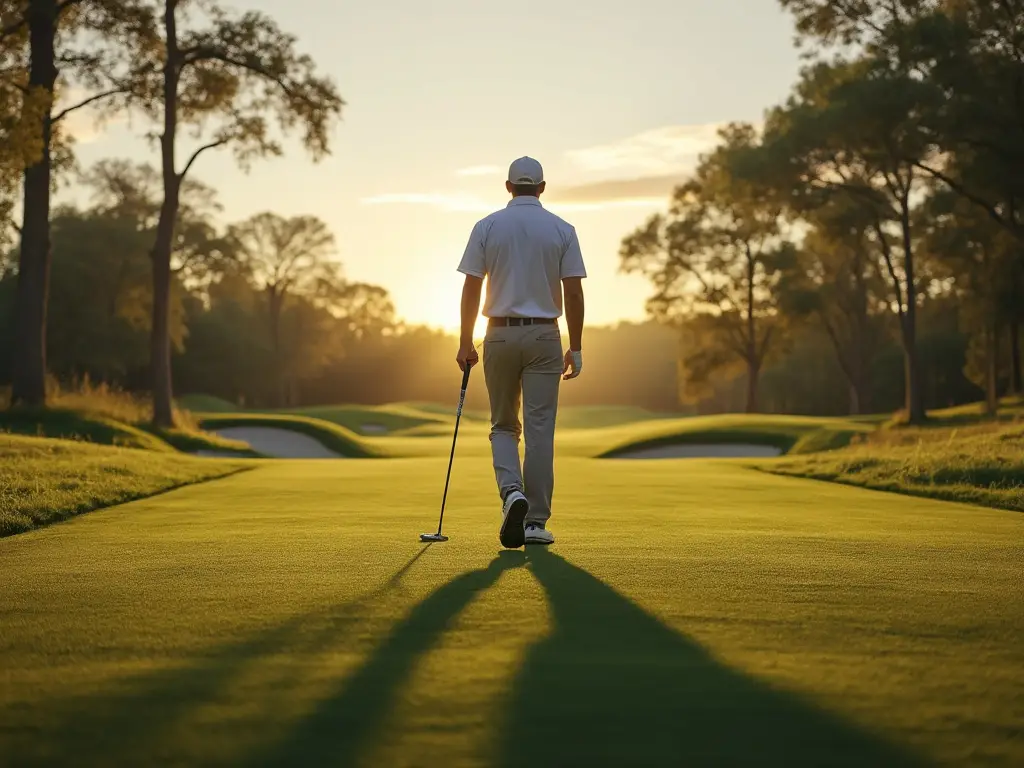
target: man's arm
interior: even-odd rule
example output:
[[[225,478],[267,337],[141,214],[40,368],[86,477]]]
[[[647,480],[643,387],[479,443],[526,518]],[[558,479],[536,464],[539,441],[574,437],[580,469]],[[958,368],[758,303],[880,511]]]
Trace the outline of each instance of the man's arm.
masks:
[[[466,274],[461,301],[461,321],[460,348],[457,359],[460,369],[464,370],[467,363],[471,366],[478,362],[478,354],[474,346],[473,339],[474,330],[479,313],[482,283],[482,278]]]
[[[567,327],[569,336],[569,348],[564,357],[563,373],[566,380],[576,378],[582,372],[582,336],[584,321],[584,296],[581,277],[568,277],[563,280],[563,301]]]
[[[582,351],[582,338],[585,310],[584,294],[581,277],[568,277],[563,280],[564,309],[569,338],[570,351]]]

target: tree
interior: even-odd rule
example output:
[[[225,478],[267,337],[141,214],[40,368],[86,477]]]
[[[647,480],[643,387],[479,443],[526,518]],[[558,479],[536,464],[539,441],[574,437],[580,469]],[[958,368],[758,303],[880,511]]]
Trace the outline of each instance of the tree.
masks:
[[[849,395],[849,412],[854,415],[871,412],[871,373],[876,353],[881,346],[884,329],[878,315],[885,311],[885,286],[877,272],[870,218],[859,205],[840,196],[808,212],[806,222],[810,227],[801,244],[800,268],[786,271],[779,286],[780,306],[785,313],[803,319],[811,318],[826,334],[847,384]]]
[[[37,92],[28,92],[28,70],[27,25],[19,23],[22,17],[21,3],[14,0],[0,0],[0,251],[8,248],[12,242],[12,232],[17,229],[14,219],[18,191],[24,169],[39,160],[42,153],[41,138],[33,128],[42,118],[43,101]]]
[[[758,411],[758,377],[776,331],[774,289],[782,270],[793,261],[794,251],[781,237],[781,204],[762,188],[737,178],[730,170],[731,156],[754,147],[759,139],[751,125],[733,125],[721,131],[722,145],[700,163],[694,179],[675,190],[669,216],[657,215],[623,241],[620,253],[622,271],[643,273],[655,285],[656,293],[648,302],[649,309],[658,319],[685,318],[709,343],[689,365],[699,379],[733,359],[743,360],[747,378],[746,411]]]
[[[293,377],[289,375],[289,357],[282,339],[282,317],[290,298],[302,297],[307,300],[339,298],[343,289],[337,263],[328,259],[335,251],[335,238],[325,223],[313,216],[300,216],[287,219],[265,211],[229,228],[228,237],[255,286],[265,296],[269,337],[275,360],[274,377],[279,386],[281,405],[287,399],[288,383]],[[312,324],[312,316],[299,313],[295,318]]]
[[[969,354],[979,362],[969,359],[969,373],[985,390],[987,411],[994,416],[998,408],[1002,375],[1001,352],[1008,328],[1018,325],[1021,292],[1015,240],[1006,230],[1001,228],[980,208],[953,192],[940,190],[930,198],[922,213],[922,230],[926,232],[923,245],[945,269],[946,275],[952,279],[962,320],[973,333]],[[1017,370],[1011,370],[1006,382],[1012,389],[1018,375]],[[1020,366],[1018,359],[1011,362],[1011,369]]]
[[[172,247],[171,273],[185,286],[202,293],[234,257],[229,239],[218,234],[215,218],[222,210],[215,190],[197,179],[188,177],[180,187],[178,216]],[[94,210],[130,220],[138,230],[155,234],[160,216],[162,183],[160,173],[152,165],[117,159],[99,161],[83,175],[83,181],[92,191]]]
[[[914,251],[913,213],[923,189],[924,177],[918,167],[933,155],[933,148],[917,129],[916,115],[934,94],[930,86],[882,63],[866,60],[814,65],[805,69],[788,103],[771,111],[765,128],[764,151],[754,161],[747,155],[742,178],[771,179],[778,189],[791,188],[799,206],[812,206],[840,194],[861,206],[873,229],[873,241],[890,286],[891,302],[897,314],[905,359],[906,414],[911,423],[922,423],[926,416],[916,340],[920,277]]]
[[[1024,183],[1018,170],[1024,162],[1024,103],[1020,98],[1020,84],[1024,75],[1024,2],[1018,0],[813,0],[780,0],[781,5],[795,14],[800,45],[809,46],[811,55],[822,59],[838,50],[853,48],[933,86],[940,97],[929,101],[916,113],[918,133],[932,143],[937,152],[916,165],[920,171],[940,181],[975,204],[1019,239],[1024,239]]]
[[[294,38],[281,32],[273,21],[257,11],[234,17],[214,2],[190,3],[185,0],[161,0],[162,38],[152,61],[160,66],[160,77],[146,82],[147,114],[161,124],[160,145],[163,198],[152,252],[154,297],[152,327],[153,422],[166,427],[173,423],[170,339],[168,333],[168,305],[172,273],[172,254],[181,190],[188,173],[203,153],[221,147],[230,147],[244,169],[255,158],[282,154],[281,145],[272,133],[271,118],[275,117],[282,132],[301,127],[304,145],[316,161],[328,153],[331,126],[344,104],[331,80],[317,76],[311,58],[296,52]],[[194,128],[197,145],[179,171],[177,156],[179,132],[186,127]]]
[[[51,262],[49,224],[54,162],[67,147],[68,137],[61,136],[61,122],[75,110],[130,94],[135,80],[146,68],[133,56],[147,36],[150,18],[132,3],[118,0],[33,0],[7,3],[0,46],[27,35],[28,57],[28,76],[22,101],[23,130],[31,133],[34,152],[24,166],[23,205],[19,257],[13,362],[12,404],[43,405],[46,399],[46,316]],[[75,84],[86,88],[89,95],[55,112],[61,89]]]

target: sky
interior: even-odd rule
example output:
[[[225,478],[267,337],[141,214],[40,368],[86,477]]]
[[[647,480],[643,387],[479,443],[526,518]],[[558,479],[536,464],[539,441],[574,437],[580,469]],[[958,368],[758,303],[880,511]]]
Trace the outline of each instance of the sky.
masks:
[[[521,0],[506,2],[475,0],[363,0],[235,0],[227,5],[240,10],[257,9],[270,14],[335,82],[346,104],[332,138],[332,155],[315,164],[296,141],[287,142],[285,157],[258,162],[248,174],[237,168],[228,153],[206,153],[194,167],[196,178],[217,187],[225,221],[237,221],[267,209],[283,215],[316,214],[332,227],[347,278],[381,285],[389,290],[401,319],[457,330],[462,277],[455,271],[474,221],[508,203],[503,181],[510,161],[527,154],[543,163],[548,186],[542,202],[577,228],[587,267],[587,323],[602,325],[644,318],[644,302],[651,289],[642,277],[618,272],[618,251],[622,238],[666,205],[672,187],[692,169],[699,154],[715,145],[717,127],[731,121],[760,121],[765,110],[785,98],[799,71],[791,21],[774,0]],[[121,117],[98,130],[77,116],[78,156],[83,167],[103,158],[124,157],[158,163],[157,148],[142,138],[151,126],[141,120]],[[182,137],[179,163],[189,156],[189,139]]]

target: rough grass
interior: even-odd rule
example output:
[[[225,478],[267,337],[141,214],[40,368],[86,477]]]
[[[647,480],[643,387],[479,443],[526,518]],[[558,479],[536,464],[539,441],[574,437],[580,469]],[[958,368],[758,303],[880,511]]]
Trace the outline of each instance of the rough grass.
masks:
[[[966,427],[947,428],[938,427],[883,429],[863,435],[852,445],[841,451],[806,456],[796,460],[786,460],[762,465],[768,471],[883,490],[1020,511],[1024,511],[1024,422],[969,423]]]
[[[77,442],[0,435],[0,537],[23,532],[99,508],[132,500],[170,489],[239,471],[244,466],[236,462],[201,460],[166,451],[145,451],[84,444]]]
[[[244,443],[224,439],[201,430],[189,411],[175,409],[176,428],[168,430],[151,426],[151,405],[147,399],[103,385],[95,386],[86,381],[71,389],[62,389],[52,384],[48,397],[48,407],[44,409],[6,408],[6,395],[0,399],[0,433],[81,441],[98,444],[157,451],[180,451],[190,453],[205,450],[236,454],[241,457],[259,457]]]
[[[1020,574],[1024,564],[1024,518],[1010,512],[958,506],[752,472],[732,462],[609,462],[560,457],[552,528],[559,540],[551,551],[497,555],[498,501],[489,460],[475,452],[476,435],[456,455],[445,520],[449,543],[424,547],[416,535],[435,526],[448,451],[415,460],[359,462],[258,462],[254,471],[127,505],[0,542],[3,582],[0,592],[0,762],[12,765],[468,766],[792,766],[1024,765],[1020,732],[1024,655]]]

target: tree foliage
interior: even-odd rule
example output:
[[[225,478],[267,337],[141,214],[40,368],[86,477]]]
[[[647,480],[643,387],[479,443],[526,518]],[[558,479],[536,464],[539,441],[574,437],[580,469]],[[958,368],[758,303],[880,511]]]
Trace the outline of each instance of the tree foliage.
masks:
[[[656,215],[622,242],[621,259],[623,271],[642,273],[656,286],[648,308],[660,319],[684,318],[705,341],[686,364],[695,382],[706,379],[708,374],[735,359],[743,361],[748,379],[747,411],[757,411],[757,380],[775,334],[775,288],[782,272],[793,264],[794,251],[782,234],[782,208],[777,198],[763,188],[736,177],[731,171],[730,157],[754,147],[759,139],[750,125],[732,125],[721,131],[722,146],[702,160],[693,179],[675,190],[668,216]]]
[[[178,224],[179,200],[183,182],[202,153],[226,146],[244,169],[256,158],[282,154],[278,134],[299,131],[303,144],[315,161],[327,155],[331,129],[344,104],[331,80],[318,75],[311,58],[296,51],[295,38],[281,31],[273,20],[257,11],[236,15],[215,2],[189,2],[185,0],[162,0],[148,5],[163,21],[159,32],[147,47],[150,76],[141,78],[135,88],[144,112],[162,127],[159,132],[163,196],[153,249],[153,311],[151,368],[153,379],[154,423],[167,426],[173,422],[171,367],[168,316],[175,228]],[[177,164],[178,134],[185,132],[194,145],[183,166]]]

